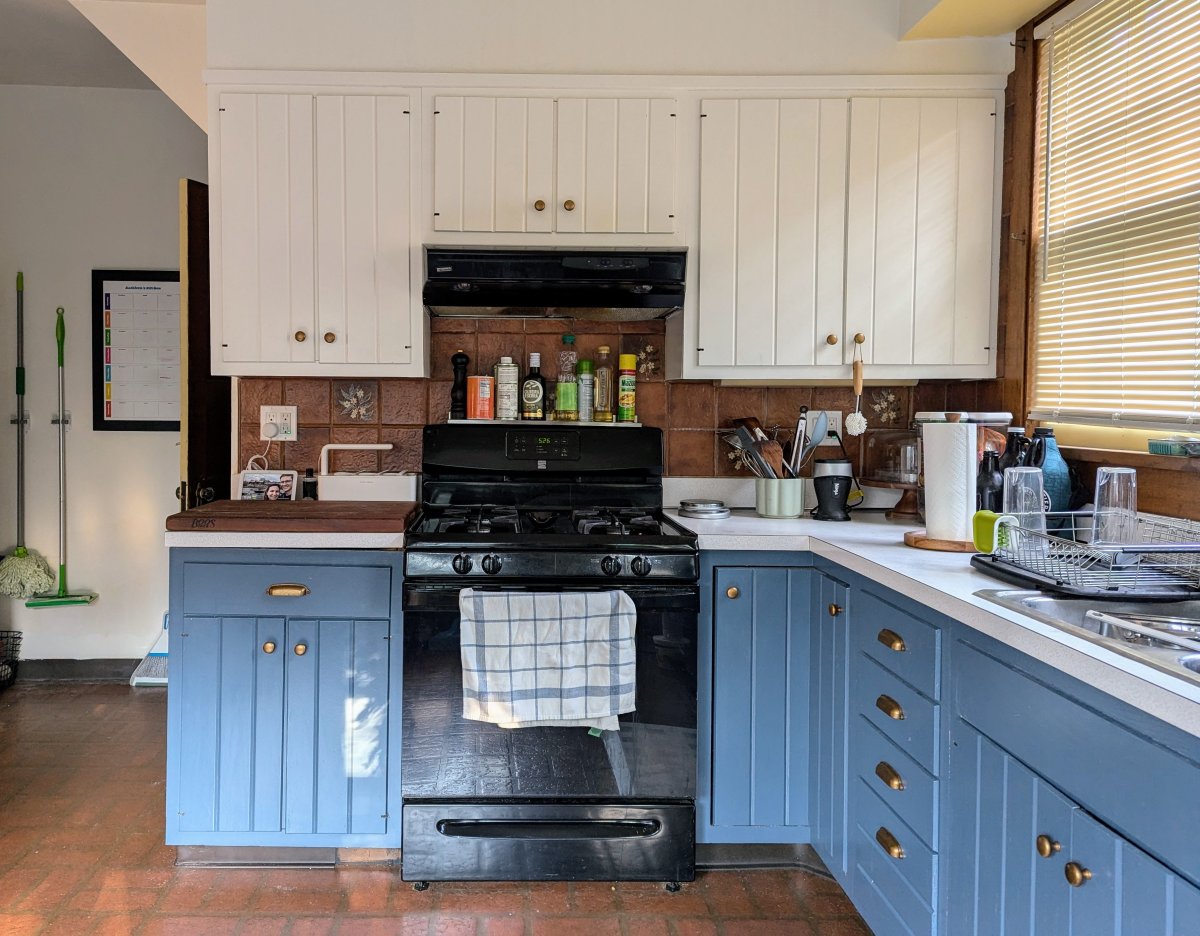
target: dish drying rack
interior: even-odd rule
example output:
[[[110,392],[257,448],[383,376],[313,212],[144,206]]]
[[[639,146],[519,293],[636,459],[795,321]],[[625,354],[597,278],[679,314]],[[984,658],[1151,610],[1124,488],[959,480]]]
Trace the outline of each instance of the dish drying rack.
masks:
[[[1157,601],[1182,600],[1200,597],[1200,523],[1170,518],[1138,516],[1136,542],[1116,545],[1091,545],[1092,511],[1048,512],[1046,533],[1005,522],[997,531],[997,546],[991,554],[975,554],[971,563],[982,572],[1011,583],[1061,594],[1100,599]]]

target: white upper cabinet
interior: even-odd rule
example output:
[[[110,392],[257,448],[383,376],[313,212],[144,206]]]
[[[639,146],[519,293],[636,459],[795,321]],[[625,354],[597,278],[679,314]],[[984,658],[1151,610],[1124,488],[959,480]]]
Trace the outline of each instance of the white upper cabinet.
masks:
[[[994,251],[997,119],[994,98],[854,98],[851,103],[846,250],[846,334],[864,334],[863,357],[868,364],[937,366],[990,365],[995,303]]]
[[[701,366],[744,368],[841,364],[842,321],[847,119],[847,102],[843,99],[744,99],[701,102],[700,213],[698,291],[698,361]]]
[[[630,234],[675,232],[676,105],[673,99],[597,97],[521,97],[437,95],[434,99],[434,161],[433,230],[441,232]]]
[[[409,96],[221,92],[218,97],[213,182],[216,210],[212,213],[213,373],[243,375],[309,374],[418,376],[424,371],[421,305],[413,300],[414,264],[420,265],[412,234],[412,121]]]

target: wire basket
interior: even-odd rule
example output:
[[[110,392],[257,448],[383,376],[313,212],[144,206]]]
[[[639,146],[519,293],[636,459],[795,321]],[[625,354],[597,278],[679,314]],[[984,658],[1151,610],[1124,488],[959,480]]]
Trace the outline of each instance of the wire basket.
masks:
[[[1091,544],[1092,512],[1053,512],[1045,514],[1048,533],[1011,525],[1002,526],[994,553],[974,556],[971,562],[980,570],[1009,582],[1065,594],[1104,599],[1178,600],[1200,597],[1200,524],[1184,520],[1139,516],[1136,543],[1098,546]]]
[[[14,683],[16,679],[19,661],[19,653],[22,640],[22,631],[0,631],[0,690],[6,689]]]

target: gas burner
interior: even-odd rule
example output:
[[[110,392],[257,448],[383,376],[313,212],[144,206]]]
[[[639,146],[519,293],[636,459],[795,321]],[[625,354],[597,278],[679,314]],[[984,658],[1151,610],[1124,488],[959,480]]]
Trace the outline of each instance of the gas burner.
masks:
[[[484,534],[496,532],[516,532],[519,526],[518,515],[513,507],[484,507],[476,508],[448,508],[435,517],[431,532],[439,533],[457,533]]]
[[[657,519],[643,510],[636,508],[576,510],[571,515],[571,528],[582,534],[621,535],[654,535],[661,532],[660,525]]]

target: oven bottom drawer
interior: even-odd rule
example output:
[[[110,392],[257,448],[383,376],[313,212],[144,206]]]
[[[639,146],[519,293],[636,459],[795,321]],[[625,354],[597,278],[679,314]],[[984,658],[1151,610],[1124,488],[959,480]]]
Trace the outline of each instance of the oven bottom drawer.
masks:
[[[413,881],[491,880],[618,880],[692,881],[695,874],[695,803],[624,804],[572,803],[456,803],[408,802],[403,806],[402,879]]]

